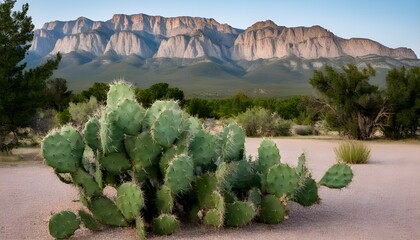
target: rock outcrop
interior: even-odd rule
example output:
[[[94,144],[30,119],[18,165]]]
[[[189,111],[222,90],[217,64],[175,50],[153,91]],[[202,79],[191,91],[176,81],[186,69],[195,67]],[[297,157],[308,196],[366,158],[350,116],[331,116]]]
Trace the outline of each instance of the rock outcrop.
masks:
[[[391,49],[372,40],[355,38],[349,39],[342,39],[331,32],[319,26],[290,28],[278,25],[271,21],[258,22],[245,30],[236,29],[226,24],[221,24],[212,19],[193,17],[176,17],[168,18],[142,14],[128,15],[118,14],[108,21],[95,21],[82,17],[72,21],[56,21],[44,24],[43,28],[36,30],[30,51],[34,55],[42,57],[59,52],[66,54],[72,52],[87,52],[92,55],[99,56],[111,51],[118,55],[124,56],[135,54],[143,58],[190,58],[211,57],[223,60],[249,60],[279,58],[294,56],[305,59],[332,58],[343,56],[359,57],[369,55],[385,56],[397,59],[418,59],[412,49],[404,48]]]

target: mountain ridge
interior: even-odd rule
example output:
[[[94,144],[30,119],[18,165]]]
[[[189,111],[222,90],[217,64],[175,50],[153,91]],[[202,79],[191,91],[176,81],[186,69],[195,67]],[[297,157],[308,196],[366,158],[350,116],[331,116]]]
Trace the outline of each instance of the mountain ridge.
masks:
[[[420,61],[411,49],[403,48],[392,49],[370,39],[356,38],[345,39],[320,26],[305,27],[301,26],[291,28],[278,25],[270,20],[257,22],[245,29],[238,29],[226,24],[222,24],[213,19],[186,16],[169,18],[139,14],[132,15],[116,14],[112,19],[105,21],[94,21],[83,17],[70,21],[55,21],[44,24],[43,28],[35,30],[35,35],[27,59],[28,67],[36,66],[57,52],[62,53],[62,60],[53,77],[60,77],[68,80],[69,88],[76,92],[86,89],[96,82],[109,82],[119,78],[124,78],[140,87],[146,88],[155,83],[166,82],[183,90],[187,98],[194,97],[216,98],[232,96],[240,90],[253,97],[275,97],[302,94],[310,94],[313,90],[308,81],[314,70],[319,70],[328,65],[338,69],[347,64],[354,64],[361,68],[371,63],[378,74],[371,79],[372,83],[384,88],[386,74],[390,69],[403,66],[407,67],[420,66]]]
[[[106,21],[96,21],[83,17],[69,21],[54,21],[46,23],[41,29],[35,30],[34,40],[29,52],[36,56],[43,57],[60,52],[65,54],[74,51],[88,51],[97,56],[103,55],[108,51],[113,50],[118,54],[124,56],[135,54],[147,58],[172,57],[187,58],[213,57],[223,60],[250,60],[276,58],[295,56],[306,59],[329,58],[344,56],[358,57],[372,54],[400,59],[417,59],[416,54],[410,48],[389,48],[373,40],[360,38],[345,39],[335,35],[327,29],[317,25],[310,27],[290,27],[280,26],[270,20],[257,22],[244,30],[233,27],[227,24],[222,24],[211,18],[189,17],[190,16],[174,17],[151,16],[144,14],[127,15],[123,14],[115,14],[112,18]]]

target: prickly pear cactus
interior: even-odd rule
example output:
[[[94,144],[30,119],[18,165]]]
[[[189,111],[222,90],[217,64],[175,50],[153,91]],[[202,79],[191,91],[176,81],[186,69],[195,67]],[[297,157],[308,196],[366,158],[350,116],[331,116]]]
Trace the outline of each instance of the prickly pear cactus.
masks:
[[[80,167],[83,154],[85,146],[81,134],[74,128],[70,126],[66,126],[59,130],[55,130],[46,137],[42,143],[41,147],[43,156],[47,165],[52,167],[56,172],[61,173],[66,173],[75,172]]]
[[[51,235],[55,238],[60,239],[67,238],[74,234],[74,233],[80,226],[80,221],[74,213],[69,211],[63,211],[58,213],[57,213],[52,216],[49,221],[49,231]]]
[[[245,133],[237,124],[231,123],[218,135],[213,135],[202,127],[198,119],[187,116],[175,101],[157,101],[147,110],[136,102],[133,87],[125,82],[119,81],[111,84],[106,104],[99,113],[89,119],[81,133],[71,125],[52,131],[42,142],[42,153],[46,164],[53,168],[58,178],[66,184],[71,184],[78,188],[83,209],[78,211],[78,216],[72,212],[66,211],[54,214],[49,221],[50,234],[56,238],[68,238],[78,229],[81,222],[87,228],[93,231],[101,230],[103,225],[121,227],[134,226],[139,239],[146,239],[149,230],[160,235],[169,235],[175,233],[181,226],[181,220],[188,219],[192,222],[215,228],[245,226],[255,219],[270,224],[280,223],[288,217],[287,201],[294,201],[304,206],[309,206],[319,202],[318,189],[320,185],[332,188],[343,188],[351,182],[353,175],[351,169],[346,164],[336,164],[329,169],[319,183],[314,180],[306,165],[306,160],[304,154],[299,159],[296,168],[280,162],[280,153],[274,141],[265,138],[260,145],[256,162],[245,156]],[[116,195],[113,199],[103,193],[105,188],[115,188]]]
[[[347,186],[352,180],[353,176],[353,175],[352,171],[348,165],[342,163],[338,163],[334,165],[329,169],[328,170],[320,181],[320,184],[327,187],[332,188],[340,189]]]

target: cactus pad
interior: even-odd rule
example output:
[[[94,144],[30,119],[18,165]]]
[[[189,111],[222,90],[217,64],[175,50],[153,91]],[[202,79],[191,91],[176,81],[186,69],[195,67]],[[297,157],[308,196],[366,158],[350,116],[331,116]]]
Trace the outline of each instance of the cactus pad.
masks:
[[[264,139],[260,144],[260,146],[258,149],[258,156],[257,167],[259,172],[264,173],[266,174],[270,168],[276,164],[280,163],[280,156],[279,151],[276,145],[272,140],[268,139]]]
[[[338,163],[334,165],[325,173],[325,174],[319,183],[324,186],[331,188],[341,189],[341,188],[345,187],[352,181],[353,175],[351,168],[347,165],[342,163]]]
[[[80,218],[82,222],[85,227],[92,231],[99,231],[100,229],[100,228],[96,220],[88,213],[83,210],[79,210],[78,213]]]
[[[69,211],[63,211],[58,213],[57,213],[52,216],[49,221],[49,231],[50,233],[54,238],[61,239],[67,238],[73,235],[76,230],[80,227],[80,221],[74,213]]]
[[[176,101],[159,101],[159,100],[154,102],[150,108],[146,111],[145,118],[143,122],[143,125],[144,129],[150,129],[155,121],[156,121],[160,113],[165,110],[170,110],[181,111],[181,109]]]
[[[81,187],[83,192],[85,196],[90,197],[100,194],[102,191],[94,179],[95,178],[83,170],[79,168],[77,171],[71,174],[74,184],[75,184]]]
[[[99,119],[100,125],[100,129],[99,133],[101,142],[101,147],[104,154],[108,154],[114,152],[124,152],[124,146],[123,142],[124,138],[124,133],[122,129],[118,127],[117,122],[117,116],[114,110],[110,109],[105,109],[102,114],[101,118]]]
[[[170,235],[172,234],[179,229],[180,225],[179,221],[177,220],[176,216],[167,214],[161,214],[161,215],[153,220],[153,225],[152,223],[153,231],[154,233],[160,235]]]
[[[143,108],[134,100],[130,99],[126,99],[118,104],[114,112],[117,127],[121,129],[126,134],[133,135],[137,135],[140,131],[142,127],[142,123],[144,118],[145,112],[144,108]]]
[[[139,170],[143,168],[151,165],[155,163],[158,157],[161,153],[161,148],[158,144],[154,142],[151,136],[148,132],[143,132],[136,136],[126,136],[125,142],[125,147],[129,156],[134,162],[134,167]]]
[[[166,184],[172,191],[175,194],[179,193],[186,190],[190,188],[190,184],[194,177],[194,169],[192,160],[189,156],[184,154],[185,155],[180,155],[176,156],[169,164],[164,180]]]
[[[182,145],[173,145],[171,148],[167,149],[163,155],[162,156],[159,162],[159,167],[162,174],[163,175],[165,175],[170,162],[175,156],[180,155],[186,153],[186,146]]]
[[[127,222],[126,221],[121,213],[118,209],[116,205],[109,199],[103,196],[99,196],[94,198],[90,200],[89,208],[96,219],[103,224],[120,227],[127,226],[128,226]]]
[[[192,140],[189,146],[189,153],[190,153],[193,160],[195,166],[202,166],[204,167],[212,163],[212,160],[215,154],[216,141],[216,137],[210,134],[210,133],[203,130],[199,130]]]
[[[151,129],[151,133],[154,140],[162,146],[167,148],[172,146],[172,145],[180,134],[180,130],[179,129],[182,122],[182,112],[174,110],[163,110],[159,115],[153,124]]]
[[[285,207],[279,198],[274,195],[267,195],[263,197],[260,208],[259,217],[262,222],[270,224],[276,224],[282,222],[285,218],[286,214],[286,210]]]
[[[204,208],[206,202],[208,197],[215,191],[216,191],[218,186],[218,182],[215,175],[210,173],[207,173],[197,178],[195,184],[195,190],[196,190],[199,202],[201,208]]]
[[[227,178],[230,183],[230,186],[234,189],[247,189],[258,186],[260,181],[257,174],[254,171],[252,165],[249,161],[245,160],[240,160],[240,161],[228,163],[230,164],[230,170],[228,175]]]
[[[126,156],[125,153],[111,153],[106,156],[103,156],[99,157],[99,162],[104,169],[113,174],[118,174],[131,168],[131,164],[129,160]]]
[[[245,134],[243,130],[235,123],[230,123],[219,136],[218,145],[219,151],[222,159],[228,162],[241,160],[243,156],[245,139]]]
[[[70,126],[64,126],[61,130],[52,132],[46,137],[42,143],[42,153],[47,165],[48,165],[55,169],[56,172],[61,173],[67,173],[74,172],[80,167],[83,154],[85,148],[83,138],[77,130]]]
[[[254,218],[256,214],[256,210],[254,206],[251,202],[245,202],[237,201],[226,206],[225,221],[225,225],[229,227],[241,227],[247,224]]]
[[[285,164],[280,164],[273,165],[268,172],[266,179],[266,187],[268,193],[276,195],[277,197],[281,197],[284,194],[290,194],[294,192],[297,187],[298,189],[299,183],[299,177],[294,169]]]
[[[217,191],[213,191],[205,200],[202,205],[202,208],[209,209],[216,209],[222,212],[225,210],[224,199],[221,194]]]
[[[99,137],[100,125],[99,121],[97,118],[93,117],[87,121],[83,130],[83,136],[86,144],[94,151],[95,151],[101,148],[101,142]]]
[[[172,213],[174,202],[172,195],[171,189],[165,185],[163,185],[160,190],[157,191],[156,196],[156,206],[160,213],[164,213],[168,214]]]
[[[133,220],[140,214],[140,210],[143,208],[144,204],[143,194],[140,188],[134,183],[126,182],[119,186],[117,190],[116,205],[123,215],[127,220]]]
[[[299,187],[294,194],[293,200],[303,206],[310,206],[314,204],[319,203],[318,188],[317,184],[316,184],[315,180],[311,179],[312,178],[307,178],[303,184],[303,186]]]
[[[111,84],[107,95],[107,107],[110,108],[116,108],[118,105],[120,103],[126,99],[128,99],[135,100],[135,96],[134,91],[131,84],[128,83],[123,81],[116,81]]]
[[[224,218],[223,212],[217,209],[211,209],[207,211],[203,219],[204,224],[218,228],[222,227],[223,226]]]

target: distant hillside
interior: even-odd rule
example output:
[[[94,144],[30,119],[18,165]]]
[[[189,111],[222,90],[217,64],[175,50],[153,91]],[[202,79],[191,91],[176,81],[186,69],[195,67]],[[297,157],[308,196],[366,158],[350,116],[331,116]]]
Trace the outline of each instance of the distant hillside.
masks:
[[[216,20],[196,17],[179,17],[167,18],[159,16],[149,16],[144,14],[128,15],[117,14],[107,21],[95,21],[82,17],[76,20],[63,22],[57,21],[46,23],[41,29],[37,29],[27,59],[30,67],[36,65],[57,52],[63,53],[63,59],[55,76],[64,77],[70,81],[70,87],[77,91],[88,87],[95,81],[109,82],[116,78],[124,78],[137,84],[143,88],[157,82],[168,82],[185,90],[187,96],[215,97],[229,96],[240,90],[256,96],[272,96],[308,93],[312,91],[307,80],[313,73],[313,69],[319,69],[326,65],[340,67],[350,62],[362,67],[369,63],[377,69],[377,76],[373,81],[383,86],[383,77],[389,69],[401,66],[420,66],[420,61],[412,50],[407,48],[389,48],[369,39],[344,39],[319,26],[290,28],[278,25],[271,21],[258,22],[244,30],[234,28],[226,24],[220,24]]]

